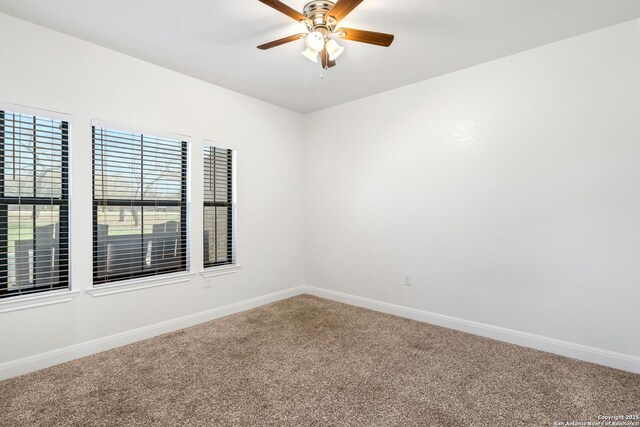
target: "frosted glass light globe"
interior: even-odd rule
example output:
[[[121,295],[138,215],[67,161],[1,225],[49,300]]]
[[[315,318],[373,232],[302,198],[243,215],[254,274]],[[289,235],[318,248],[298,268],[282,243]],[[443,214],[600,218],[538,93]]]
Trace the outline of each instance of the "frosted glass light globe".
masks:
[[[344,47],[340,46],[334,39],[330,40],[326,43],[326,48],[329,55],[329,60],[333,61],[334,60],[342,54],[344,50]]]
[[[316,52],[320,52],[324,47],[324,37],[321,33],[316,31],[317,32],[312,32],[307,35],[306,40],[307,47],[311,50]]]
[[[319,52],[314,51],[308,48],[306,50],[302,52],[302,56],[303,55],[311,61],[313,62],[317,62],[317,57],[318,59]]]

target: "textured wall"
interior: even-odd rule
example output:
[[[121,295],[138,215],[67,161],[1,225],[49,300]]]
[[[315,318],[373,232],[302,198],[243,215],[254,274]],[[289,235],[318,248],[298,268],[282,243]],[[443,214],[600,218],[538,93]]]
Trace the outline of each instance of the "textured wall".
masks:
[[[323,111],[308,116],[308,284],[434,312],[638,356],[640,340],[634,339],[640,327],[640,260],[640,28],[636,20]],[[403,273],[412,274],[413,287],[401,286]]]
[[[191,136],[191,218],[193,269],[199,272],[202,261],[202,199],[201,147],[205,138],[237,150],[238,238],[238,260],[242,267],[239,273],[213,278],[213,288],[205,289],[199,274],[190,282],[101,297],[81,293],[72,302],[27,310],[0,314],[0,363],[171,319],[304,284],[304,213],[300,206],[304,189],[303,181],[305,152],[302,116],[64,35],[0,14],[0,75],[0,102],[17,104],[71,114],[72,207],[71,252],[73,290],[87,290],[92,284],[91,135],[91,118],[153,130]]]
[[[0,314],[0,363],[172,319],[287,288],[307,284],[619,352],[640,356],[640,342],[629,338],[639,328],[640,191],[640,29],[637,20],[309,115],[301,116],[64,35],[0,14],[0,37],[11,42],[0,44],[0,101],[72,114],[72,279],[74,291],[91,287],[91,119],[191,136],[192,206],[201,206],[200,149],[204,138],[238,149],[238,256],[243,267],[238,273],[214,278],[209,290],[198,275],[190,282],[95,298],[83,292],[69,303]],[[201,248],[201,209],[191,209],[192,248]],[[192,250],[193,269],[198,272],[202,257],[201,250]],[[412,274],[413,286],[401,286],[404,273]]]

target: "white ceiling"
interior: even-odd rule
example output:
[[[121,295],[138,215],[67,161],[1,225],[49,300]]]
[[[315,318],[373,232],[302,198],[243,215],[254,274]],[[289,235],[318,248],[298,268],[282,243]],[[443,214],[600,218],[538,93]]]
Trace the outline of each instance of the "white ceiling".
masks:
[[[0,11],[36,23],[297,112],[307,113],[475,65],[538,46],[637,18],[640,14],[640,0],[365,0],[342,22],[343,26],[396,34],[390,49],[347,41],[341,42],[346,48],[337,65],[320,78],[321,68],[300,55],[304,45],[302,40],[265,51],[255,49],[258,44],[304,31],[302,25],[255,0],[0,0]],[[283,0],[300,12],[307,0]]]

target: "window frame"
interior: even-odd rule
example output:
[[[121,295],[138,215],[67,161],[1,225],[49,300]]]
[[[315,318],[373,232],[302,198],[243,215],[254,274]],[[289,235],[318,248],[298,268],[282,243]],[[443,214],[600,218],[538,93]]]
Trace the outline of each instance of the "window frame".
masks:
[[[189,137],[186,136],[151,130],[147,130],[125,125],[92,120],[91,125],[92,169],[92,289],[96,291],[108,287],[119,287],[138,282],[142,285],[155,280],[164,282],[169,279],[186,274],[190,274],[190,233],[189,206],[190,164],[189,160],[190,146]],[[180,201],[155,199],[102,199],[97,201],[95,197],[96,167],[96,143],[95,134],[97,127],[123,133],[137,134],[154,138],[170,139],[180,143],[181,169],[181,194]],[[134,273],[128,273],[117,275],[109,275],[99,276],[98,271],[98,254],[96,250],[98,235],[98,210],[100,206],[169,207],[180,207],[180,219],[179,230],[185,230],[184,234],[180,233],[179,243],[181,250],[180,262],[177,267],[147,271],[141,270]],[[140,236],[144,239],[144,232],[142,228]]]
[[[237,242],[236,238],[237,222],[236,177],[237,171],[237,150],[210,140],[204,140],[202,150],[203,168],[202,182],[205,184],[206,172],[204,165],[204,161],[207,155],[206,149],[215,149],[228,150],[230,153],[228,164],[229,172],[227,176],[227,185],[230,186],[230,200],[226,202],[221,202],[207,201],[205,198],[205,189],[204,184],[202,189],[203,203],[202,211],[203,215],[202,222],[203,254],[202,265],[205,276],[212,275],[227,274],[227,272],[235,272],[240,266],[237,261]],[[204,247],[205,242],[204,240],[206,213],[206,207],[228,207],[227,220],[227,232],[230,236],[230,246],[227,250],[227,256],[228,260],[216,262],[205,262],[205,252],[209,249]]]
[[[6,240],[0,239],[0,266],[5,265],[5,271],[0,267],[0,301],[4,302],[8,299],[27,298],[52,293],[68,295],[71,291],[70,246],[71,240],[70,213],[71,209],[70,182],[71,167],[70,158],[70,140],[72,116],[51,111],[9,104],[0,103],[0,236],[6,236]],[[59,121],[61,126],[60,155],[60,198],[33,196],[5,196],[5,189],[5,120],[7,112],[14,114],[25,115],[43,119]],[[32,288],[8,290],[8,220],[8,205],[33,205],[34,210],[39,206],[58,206],[58,229],[66,231],[58,234],[58,251],[59,255],[57,269],[59,283],[55,287],[47,286],[38,287],[35,283]],[[35,243],[35,225],[34,226],[34,245]],[[37,125],[34,121],[34,132]],[[35,214],[32,221],[35,224]],[[34,167],[34,174],[38,173]]]

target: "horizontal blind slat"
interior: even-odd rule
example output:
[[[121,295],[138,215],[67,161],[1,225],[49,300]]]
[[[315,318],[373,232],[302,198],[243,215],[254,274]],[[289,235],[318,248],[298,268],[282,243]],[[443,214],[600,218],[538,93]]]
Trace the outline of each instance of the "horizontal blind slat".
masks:
[[[186,270],[188,252],[186,218],[186,150],[184,141],[155,137],[144,134],[94,127],[93,134],[94,169],[93,173],[94,189],[93,203],[94,207],[93,245],[94,255],[94,283],[98,284],[133,278]]]
[[[232,223],[233,219],[232,208],[232,150],[209,146],[205,146],[203,151],[204,163],[204,267],[229,264],[233,262],[233,244]]]
[[[68,200],[68,123],[61,120],[0,110],[0,211],[4,212],[0,218],[0,298],[64,288],[68,288],[69,265],[68,260],[69,235]]]

